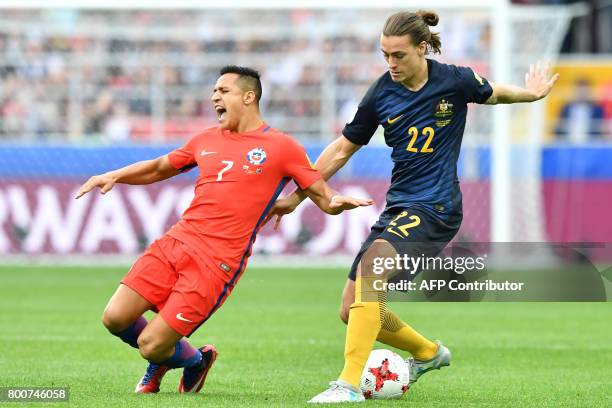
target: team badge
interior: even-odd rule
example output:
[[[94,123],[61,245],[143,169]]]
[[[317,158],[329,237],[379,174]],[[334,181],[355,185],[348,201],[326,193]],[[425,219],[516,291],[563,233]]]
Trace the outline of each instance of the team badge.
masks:
[[[267,157],[265,151],[261,148],[257,148],[253,149],[247,153],[247,158],[248,162],[252,164],[257,166],[261,165],[265,162]]]
[[[435,125],[439,127],[443,127],[447,125],[451,122],[451,118],[453,114],[453,109],[454,105],[446,99],[441,99],[435,106],[434,116],[436,119]]]

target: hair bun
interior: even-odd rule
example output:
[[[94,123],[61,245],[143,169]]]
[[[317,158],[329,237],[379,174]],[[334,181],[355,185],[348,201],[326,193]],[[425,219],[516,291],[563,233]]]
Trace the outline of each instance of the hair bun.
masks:
[[[420,11],[416,13],[424,20],[424,22],[429,26],[435,26],[439,23],[439,18],[437,14],[433,12],[429,11]]]

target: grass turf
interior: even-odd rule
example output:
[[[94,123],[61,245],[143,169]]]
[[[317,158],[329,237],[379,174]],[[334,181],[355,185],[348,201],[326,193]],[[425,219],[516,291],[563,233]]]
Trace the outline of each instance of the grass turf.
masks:
[[[146,368],[137,352],[107,333],[100,322],[101,311],[126,269],[119,268],[32,267],[0,267],[0,336],[2,347],[0,355],[0,386],[70,386],[70,407],[171,407],[306,406],[305,401],[326,388],[328,381],[336,377],[342,366],[344,328],[337,316],[339,298],[345,279],[345,271],[340,269],[250,269],[220,311],[191,337],[194,346],[214,342],[220,353],[201,395],[180,396],[175,392],[180,374],[177,369],[166,376],[158,395],[136,395],[131,392]],[[453,352],[452,367],[428,374],[399,401],[368,401],[366,406],[454,407],[511,406],[567,407],[584,406],[612,406],[609,382],[612,377],[612,303],[393,303],[392,309],[427,336],[442,339]],[[68,406],[64,404],[38,404],[32,406]],[[10,406],[28,406],[22,403]]]

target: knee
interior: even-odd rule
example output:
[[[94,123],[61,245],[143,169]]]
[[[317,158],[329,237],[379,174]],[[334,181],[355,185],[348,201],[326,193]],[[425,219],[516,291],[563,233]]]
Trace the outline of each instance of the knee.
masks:
[[[154,340],[152,336],[147,335],[143,333],[138,337],[137,341],[140,353],[143,358],[150,361],[155,359],[159,357],[159,352],[160,346]]]
[[[355,282],[349,279],[346,283],[343,292],[340,304],[339,316],[342,321],[346,324],[348,324],[350,308],[352,303],[355,301]]]
[[[116,333],[121,331],[127,328],[131,324],[122,314],[118,312],[113,308],[107,307],[104,311],[102,317],[102,322],[105,327],[112,333]]]
[[[171,356],[173,348],[168,349],[168,348],[163,342],[156,339],[156,337],[146,333],[142,333],[137,340],[139,351],[142,357],[147,360],[153,362],[159,362],[167,360]]]
[[[342,304],[342,305],[339,312],[339,316],[343,323],[348,324],[350,306],[345,304]]]

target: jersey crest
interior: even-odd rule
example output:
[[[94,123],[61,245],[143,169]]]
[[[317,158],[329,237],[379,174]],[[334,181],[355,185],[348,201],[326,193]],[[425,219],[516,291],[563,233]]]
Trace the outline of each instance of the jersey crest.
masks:
[[[266,161],[267,155],[266,157],[266,152],[261,148],[257,148],[250,150],[247,154],[247,158],[248,162],[254,165],[258,166],[262,164]]]
[[[445,99],[442,99],[436,104],[435,109],[434,116],[436,119],[436,126],[443,127],[451,123],[453,113],[453,109],[454,105],[450,102]]]

